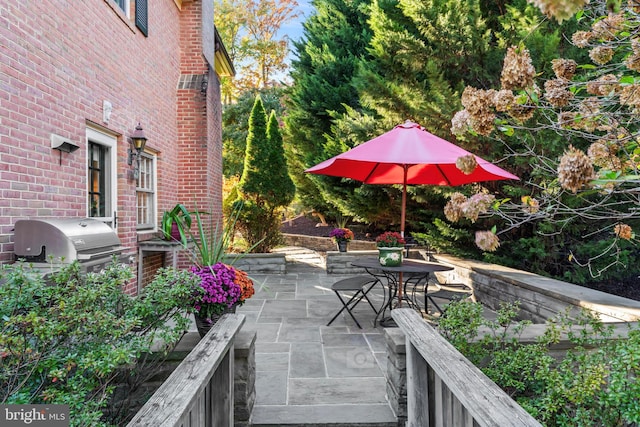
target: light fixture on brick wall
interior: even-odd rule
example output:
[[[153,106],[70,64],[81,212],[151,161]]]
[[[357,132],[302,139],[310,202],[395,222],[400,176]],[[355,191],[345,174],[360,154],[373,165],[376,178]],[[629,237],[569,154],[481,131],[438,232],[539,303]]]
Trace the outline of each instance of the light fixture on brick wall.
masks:
[[[137,179],[139,175],[140,159],[141,152],[144,150],[147,140],[140,123],[139,122],[129,139],[130,140],[131,148],[128,149],[128,165],[133,165],[134,160],[135,158],[134,173],[134,178]]]

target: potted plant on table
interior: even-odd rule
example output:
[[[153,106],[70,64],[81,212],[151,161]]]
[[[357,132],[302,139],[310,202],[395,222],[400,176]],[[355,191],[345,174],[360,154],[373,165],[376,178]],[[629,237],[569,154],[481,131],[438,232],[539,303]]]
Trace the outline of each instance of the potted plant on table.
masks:
[[[192,222],[191,214],[184,204],[178,203],[169,211],[165,211],[162,218],[161,225],[162,238],[172,241],[176,241],[186,245],[187,241],[187,236],[189,232]]]
[[[337,245],[340,252],[346,252],[347,250],[348,242],[354,238],[354,234],[350,229],[346,228],[335,228],[330,232],[329,236],[334,240]]]
[[[394,267],[402,264],[403,253],[404,251],[405,240],[400,233],[388,231],[383,233],[376,238],[376,243],[379,253],[379,261],[381,265]]]

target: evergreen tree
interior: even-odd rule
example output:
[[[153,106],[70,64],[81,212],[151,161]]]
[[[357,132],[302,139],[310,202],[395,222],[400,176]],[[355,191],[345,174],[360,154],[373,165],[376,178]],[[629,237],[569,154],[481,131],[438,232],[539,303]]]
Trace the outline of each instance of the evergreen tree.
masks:
[[[249,119],[248,133],[246,143],[246,148],[243,171],[239,184],[239,189],[244,198],[249,198],[256,202],[260,206],[264,205],[264,196],[269,189],[270,175],[271,171],[267,170],[268,161],[270,157],[270,148],[267,131],[267,117],[261,97],[257,95]]]
[[[291,203],[295,195],[295,186],[289,174],[287,165],[284,154],[283,141],[275,111],[272,111],[267,125],[267,132],[270,149],[270,155],[268,161],[268,168],[271,173],[269,179],[271,183],[271,188],[266,197],[267,204],[274,209],[285,206]]]
[[[326,213],[333,207],[325,201],[314,181],[325,179],[322,177],[311,177],[302,172],[307,168],[325,159],[324,154],[325,136],[329,131],[333,122],[332,111],[341,114],[349,107],[360,108],[358,94],[351,81],[362,59],[366,57],[366,49],[370,36],[366,22],[366,10],[367,0],[313,0],[315,13],[303,24],[305,39],[294,44],[298,59],[293,61],[291,76],[294,82],[288,93],[286,124],[287,133],[285,141],[287,155],[298,193],[307,207]]]
[[[235,103],[223,107],[222,119],[223,157],[223,175],[227,178],[235,176],[240,177],[243,170],[248,132],[249,117],[257,95],[261,97],[265,111],[269,111],[274,110],[278,117],[284,116],[284,108],[281,102],[283,89],[280,87],[274,87],[257,90],[251,90],[242,94]]]
[[[247,137],[245,161],[242,175],[238,185],[239,195],[239,201],[244,205],[239,215],[237,225],[254,252],[267,252],[282,241],[280,231],[280,209],[290,203],[295,194],[295,188],[289,176],[287,167],[283,152],[282,140],[275,112],[272,113],[268,124],[267,117],[261,97],[257,95],[249,119],[249,128]]]

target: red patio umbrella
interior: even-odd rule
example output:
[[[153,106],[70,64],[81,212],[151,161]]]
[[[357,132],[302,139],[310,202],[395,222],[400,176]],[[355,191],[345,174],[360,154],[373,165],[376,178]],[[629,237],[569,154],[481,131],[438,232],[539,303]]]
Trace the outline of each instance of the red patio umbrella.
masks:
[[[471,153],[451,143],[428,132],[418,124],[408,120],[390,131],[308,169],[304,172],[331,176],[351,178],[367,184],[403,184],[401,219],[401,233],[404,237],[407,185],[419,185],[457,186],[470,183],[507,179],[519,179],[518,177],[475,155],[477,165],[471,174],[466,174],[456,167],[456,160]]]

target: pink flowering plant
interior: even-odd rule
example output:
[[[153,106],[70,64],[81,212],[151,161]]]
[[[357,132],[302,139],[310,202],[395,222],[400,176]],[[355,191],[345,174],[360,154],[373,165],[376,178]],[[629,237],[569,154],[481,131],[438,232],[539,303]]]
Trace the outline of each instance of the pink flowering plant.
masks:
[[[218,262],[211,266],[192,266],[191,271],[201,279],[199,285],[196,289],[195,296],[194,307],[198,315],[202,317],[209,318],[213,315],[218,315],[224,313],[225,309],[230,308],[234,305],[242,303],[242,299],[243,291],[241,286],[236,280],[236,270],[231,266]]]
[[[330,232],[329,237],[333,238],[333,240],[337,243],[341,241],[343,241],[348,242],[354,238],[354,234],[353,233],[350,229],[346,228],[335,228]]]
[[[406,242],[400,233],[396,232],[387,231],[380,235],[376,239],[376,243],[377,247],[403,247]]]

